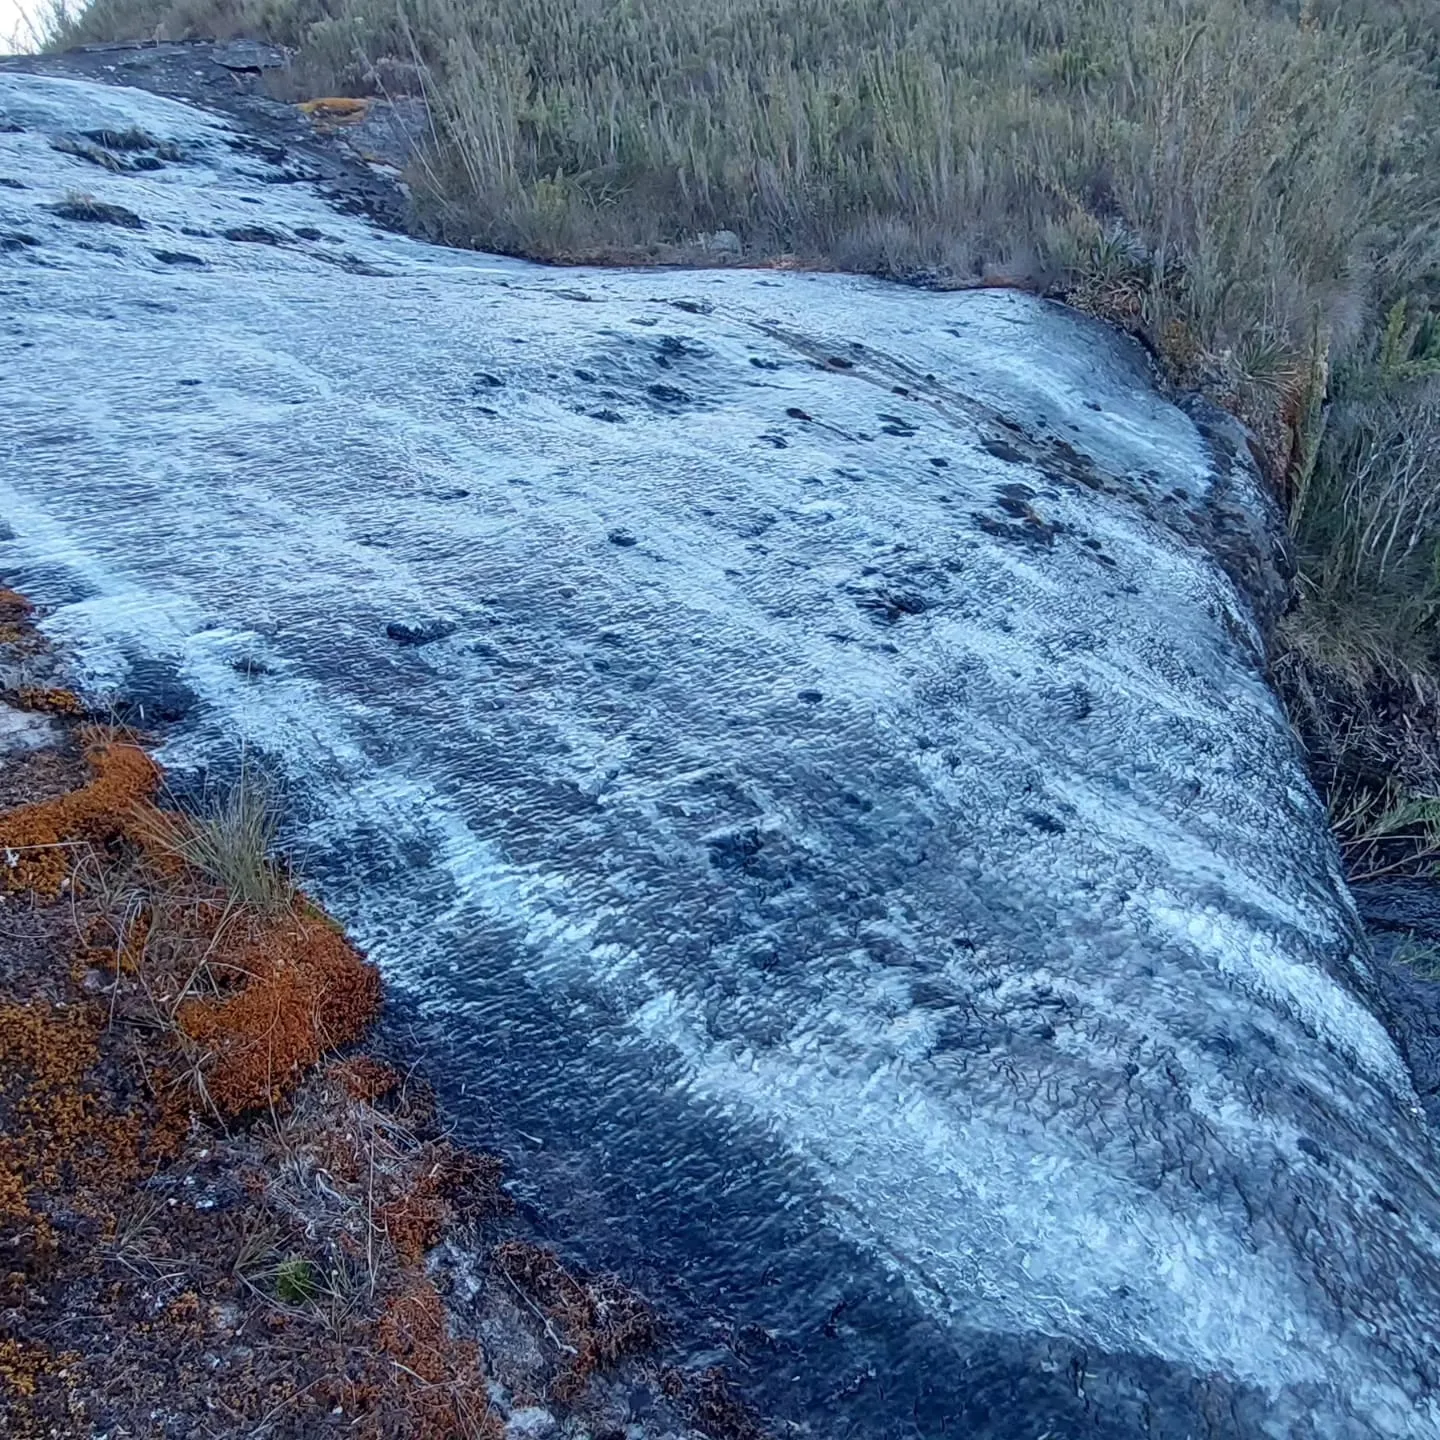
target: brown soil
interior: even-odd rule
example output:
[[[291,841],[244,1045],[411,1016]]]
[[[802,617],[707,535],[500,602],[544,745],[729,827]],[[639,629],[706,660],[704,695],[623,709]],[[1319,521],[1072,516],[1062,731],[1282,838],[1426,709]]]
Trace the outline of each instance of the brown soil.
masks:
[[[493,1360],[504,1384],[570,1409],[601,1406],[604,1372],[650,1349],[657,1330],[651,1311],[616,1280],[571,1273],[547,1250],[486,1235],[509,1211],[498,1160],[461,1149],[442,1134],[429,1091],[376,1054],[336,1052],[363,1039],[381,1007],[378,974],[303,895],[273,914],[242,906],[178,857],[168,839],[182,820],[156,807],[162,777],[137,736],[84,721],[82,704],[49,687],[38,693],[56,741],[43,749],[0,751],[0,1430],[11,1437],[335,1435],[496,1440],[506,1431],[492,1398]],[[470,1297],[471,1332],[483,1324],[492,1355],[460,1331],[447,1273],[431,1249],[440,1241],[462,1259],[492,1255]],[[0,593],[0,668],[44,652],[22,597]],[[658,1393],[681,1396],[672,1413],[699,1422],[707,1405],[641,1360]]]

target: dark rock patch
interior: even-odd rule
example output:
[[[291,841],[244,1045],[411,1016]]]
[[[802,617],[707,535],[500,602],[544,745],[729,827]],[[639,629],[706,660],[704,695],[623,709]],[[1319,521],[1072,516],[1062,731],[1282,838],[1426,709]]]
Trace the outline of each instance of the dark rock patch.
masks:
[[[233,242],[259,244],[278,246],[285,243],[285,237],[267,227],[256,225],[244,225],[228,228],[222,232],[224,238]]]
[[[1035,549],[1053,548],[1056,536],[1064,532],[1064,527],[1056,522],[1046,521],[1028,506],[1023,506],[1019,513],[1020,517],[1011,524],[983,514],[975,514],[972,518],[977,528],[994,537]],[[1016,513],[1015,507],[1019,502],[1003,499],[998,502],[1009,513]]]
[[[116,173],[130,169],[129,164],[119,157],[111,154],[99,146],[83,143],[66,136],[55,136],[50,139],[50,148],[57,152],[81,159]]]
[[[159,250],[152,252],[155,258],[164,264],[205,268],[207,263],[203,259],[187,252],[167,250]]]
[[[311,258],[322,261],[350,274],[373,277],[386,277],[393,273],[372,265],[350,252],[337,255],[321,250],[309,252]]]
[[[886,589],[861,591],[856,598],[856,604],[863,611],[888,624],[895,624],[905,618],[923,615],[929,608],[929,604],[924,597],[914,592]]]
[[[1357,883],[1352,890],[1374,950],[1376,979],[1387,1009],[1387,1024],[1404,1054],[1423,1108],[1432,1126],[1440,1125],[1440,883],[1425,879],[1401,878]]]
[[[1021,464],[1026,463],[1027,458],[1023,453],[1007,442],[994,438],[985,438],[981,443],[984,450],[995,458],[1011,463]]]
[[[700,359],[709,358],[712,352],[707,347],[700,343],[682,336],[669,335],[659,338],[655,359],[678,360],[689,358]]]
[[[150,172],[163,169],[166,161],[181,161],[185,157],[176,145],[159,142],[140,128],[126,130],[100,129],[82,132],[80,136],[58,135],[51,138],[50,147],[58,152],[67,154],[115,173]]]
[[[125,207],[101,201],[89,196],[76,196],[44,207],[61,218],[79,222],[108,224],[131,229],[145,229],[145,223],[139,215]]]
[[[181,677],[178,667],[168,661],[146,657],[130,659],[124,683],[111,708],[118,721],[140,725],[173,724],[185,719],[197,702],[196,694]]]
[[[612,544],[624,548],[632,547],[638,544],[638,538],[631,532],[621,526],[610,530],[607,537]]]
[[[1043,812],[1035,810],[1028,810],[1022,813],[1024,820],[1030,825],[1043,833],[1051,835],[1059,835],[1065,833],[1066,827],[1061,821]]]
[[[764,837],[757,826],[746,826],[709,837],[706,842],[710,863],[714,868],[721,870],[745,870],[751,868],[764,849]]]
[[[110,129],[100,129],[83,132],[86,138],[95,144],[110,150],[122,152],[140,152],[159,148],[160,142],[143,130],[135,127],[122,130]]]
[[[454,633],[456,626],[451,622],[438,619],[414,624],[403,622],[389,622],[386,627],[386,635],[398,645],[408,647],[424,646],[445,638]]]
[[[272,165],[281,165],[285,160],[289,152],[284,145],[268,142],[255,137],[245,136],[227,140],[226,145],[235,152],[254,156]]]
[[[691,403],[692,397],[688,392],[678,387],[665,384],[655,384],[645,387],[648,396],[662,406],[675,407]]]
[[[13,252],[27,248],[39,246],[40,242],[36,237],[20,232],[0,232],[0,253]]]

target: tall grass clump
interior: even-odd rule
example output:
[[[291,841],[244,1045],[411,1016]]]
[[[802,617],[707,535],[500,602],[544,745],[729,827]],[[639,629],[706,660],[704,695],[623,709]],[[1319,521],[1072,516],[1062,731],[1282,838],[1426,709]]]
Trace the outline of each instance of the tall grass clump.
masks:
[[[292,875],[275,857],[281,809],[274,786],[264,777],[246,765],[233,783],[223,790],[206,794],[194,810],[170,815],[160,838],[163,848],[217,884],[234,907],[263,914],[274,914],[291,908],[297,893]]]
[[[1286,501],[1300,570],[1297,605],[1278,636],[1277,677],[1316,760],[1338,775],[1375,770],[1398,744],[1406,785],[1437,786],[1436,702],[1440,516],[1440,35],[1431,0],[96,0],[52,25],[53,41],[248,33],[297,46],[297,64],[318,86],[384,88],[406,74],[430,102],[434,137],[416,167],[417,224],[437,239],[553,261],[718,262],[703,237],[733,231],[742,262],[799,262],[940,284],[1023,283],[1122,325],[1146,341],[1178,384],[1201,388],[1249,422]]]

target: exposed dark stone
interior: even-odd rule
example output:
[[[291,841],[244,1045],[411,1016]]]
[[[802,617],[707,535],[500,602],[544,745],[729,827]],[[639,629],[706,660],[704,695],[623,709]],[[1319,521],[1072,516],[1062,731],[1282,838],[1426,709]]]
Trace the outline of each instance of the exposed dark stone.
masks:
[[[285,243],[285,237],[276,231],[264,226],[256,225],[244,225],[225,229],[222,233],[224,238],[233,242],[260,244],[275,246]]]
[[[101,201],[89,196],[79,196],[43,207],[62,218],[82,222],[101,223],[134,229],[145,228],[142,218],[126,207]]]
[[[454,633],[457,627],[454,623],[438,619],[414,624],[403,622],[389,622],[386,627],[386,635],[398,645],[412,647],[427,645],[445,638]]]

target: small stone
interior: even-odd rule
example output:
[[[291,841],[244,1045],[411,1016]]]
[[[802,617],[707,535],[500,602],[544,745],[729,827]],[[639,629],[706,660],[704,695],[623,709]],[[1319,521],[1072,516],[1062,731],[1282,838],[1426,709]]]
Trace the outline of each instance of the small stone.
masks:
[[[701,236],[701,247],[711,253],[732,255],[741,253],[742,243],[738,234],[732,230],[722,229]]]
[[[109,224],[132,229],[144,229],[144,222],[139,216],[125,207],[98,200],[90,196],[77,196],[45,207],[61,218],[83,222]]]
[[[622,547],[632,547],[638,544],[638,539],[633,533],[626,529],[618,527],[608,531],[608,538],[612,544]]]
[[[551,1440],[559,1435],[559,1425],[552,1414],[540,1407],[524,1407],[513,1411],[507,1420],[505,1430],[506,1440]]]
[[[414,625],[402,622],[390,622],[386,627],[386,634],[392,641],[403,646],[422,646],[442,639],[453,633],[456,627],[452,623],[439,620],[433,620]]]
[[[274,246],[282,244],[284,237],[262,225],[230,227],[223,232],[224,238],[233,242],[261,244]]]

